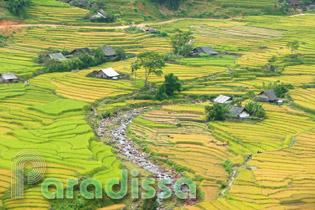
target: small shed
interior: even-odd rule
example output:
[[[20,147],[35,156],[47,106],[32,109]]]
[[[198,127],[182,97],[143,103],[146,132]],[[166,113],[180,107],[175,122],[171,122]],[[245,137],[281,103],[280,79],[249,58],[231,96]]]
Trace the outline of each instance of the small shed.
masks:
[[[104,10],[99,10],[98,12],[94,14],[91,18],[93,20],[102,19],[106,19],[107,17],[105,16],[107,16]]]
[[[229,113],[226,115],[229,117],[240,118],[242,119],[250,117],[250,115],[245,108],[242,107],[232,106],[233,105],[229,106]]]
[[[288,4],[292,7],[294,8],[298,8],[300,6],[301,2],[300,0],[287,0]]]
[[[276,95],[274,90],[272,88],[271,90],[267,90],[263,91],[256,96],[255,99],[256,99],[262,102],[266,102],[273,103],[278,102],[278,97]]]
[[[66,59],[62,53],[52,53],[54,54],[50,54],[48,55],[50,59],[63,60],[65,60]]]
[[[72,0],[68,3],[72,6],[75,6],[85,8],[87,7],[89,2],[87,1],[89,0]]]
[[[96,75],[97,78],[111,79],[116,80],[120,78],[120,74],[116,72],[113,68],[106,68],[108,69],[103,69],[99,71]]]
[[[153,28],[150,28],[146,29],[146,32],[149,34],[156,34],[157,33],[157,29]]]
[[[2,73],[4,74],[0,74],[0,82],[3,83],[15,83],[19,81],[19,78],[13,73]]]
[[[101,48],[106,57],[115,57],[116,56],[116,52],[115,49],[112,48],[112,47],[106,46],[108,47],[103,47]]]
[[[233,99],[234,98],[227,96],[221,95],[219,96],[213,100],[214,103],[225,104],[231,103]]]
[[[207,46],[203,47],[199,47],[194,49],[192,53],[193,53],[193,55],[207,54],[212,55],[218,55],[218,51],[217,53],[211,46]]]
[[[88,48],[77,48],[79,49],[75,49],[69,54],[75,57],[77,57],[85,53],[90,54],[88,55],[92,55],[92,51]]]

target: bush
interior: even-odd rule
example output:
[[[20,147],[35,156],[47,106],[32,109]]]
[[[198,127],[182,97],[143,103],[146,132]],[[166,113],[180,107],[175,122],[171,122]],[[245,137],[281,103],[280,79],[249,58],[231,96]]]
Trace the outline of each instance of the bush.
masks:
[[[252,117],[264,118],[266,113],[263,107],[262,106],[262,105],[257,102],[250,101],[252,102],[248,102],[245,106],[245,108],[251,116]]]
[[[226,114],[230,113],[229,112],[229,109],[228,109],[226,104],[220,104],[216,103],[212,106],[206,106],[205,109],[206,113],[206,117],[207,121],[225,121],[226,119]]]

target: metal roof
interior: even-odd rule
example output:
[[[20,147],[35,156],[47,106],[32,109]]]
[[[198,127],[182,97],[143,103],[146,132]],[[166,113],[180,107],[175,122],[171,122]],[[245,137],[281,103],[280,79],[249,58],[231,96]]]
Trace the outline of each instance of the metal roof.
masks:
[[[52,53],[54,54],[49,54],[49,57],[52,59],[63,60],[67,59],[62,55],[64,54],[58,53]]]
[[[278,97],[276,95],[274,90],[272,89],[270,90],[266,90],[261,93],[261,94],[264,93],[265,93],[268,98],[273,101],[278,100]]]
[[[219,53],[217,52],[210,46],[205,46],[207,47],[200,47],[195,49],[198,53],[205,54],[216,55]]]
[[[2,76],[1,77],[5,80],[15,80],[19,78],[13,73],[4,73],[0,75]]]
[[[120,76],[120,74],[116,72],[113,68],[107,68],[109,69],[105,69],[101,70],[107,77],[112,78],[112,77],[116,77]]]
[[[215,103],[223,104],[227,102],[232,99],[232,97],[221,95],[219,96],[215,99],[214,100]]]
[[[102,51],[104,52],[105,56],[115,56],[116,54],[115,50],[111,47],[102,47]]]

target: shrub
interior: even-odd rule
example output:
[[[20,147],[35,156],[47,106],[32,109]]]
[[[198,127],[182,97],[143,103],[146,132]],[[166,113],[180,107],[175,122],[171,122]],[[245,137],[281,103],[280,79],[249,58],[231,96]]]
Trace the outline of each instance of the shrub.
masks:
[[[245,108],[252,117],[264,118],[266,113],[264,109],[260,103],[251,101],[249,102],[245,105]]]
[[[205,109],[206,113],[206,117],[207,121],[225,121],[226,119],[226,114],[230,113],[229,112],[229,109],[228,109],[226,104],[220,104],[216,103],[212,106],[206,106]]]

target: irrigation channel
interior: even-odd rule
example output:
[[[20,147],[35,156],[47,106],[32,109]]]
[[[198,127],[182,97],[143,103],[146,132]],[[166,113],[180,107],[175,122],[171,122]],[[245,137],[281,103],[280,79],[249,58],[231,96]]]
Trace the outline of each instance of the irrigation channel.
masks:
[[[126,134],[127,126],[132,122],[135,117],[142,113],[146,109],[142,108],[143,109],[136,109],[132,110],[122,113],[120,113],[115,116],[103,119],[101,121],[97,129],[97,135],[102,138],[108,138],[118,146],[118,152],[125,156],[128,160],[149,172],[154,176],[157,180],[170,179],[172,184],[170,186],[171,188],[175,184],[178,179],[182,178],[181,174],[177,174],[175,170],[165,168],[151,161],[146,153],[142,152],[140,148],[132,140],[128,138]],[[184,205],[191,205],[195,204],[198,200],[187,200]],[[158,199],[160,206],[159,210],[165,209],[163,206],[163,199]],[[160,189],[156,189],[158,194],[162,192]],[[181,189],[184,191],[189,189],[185,187]]]

